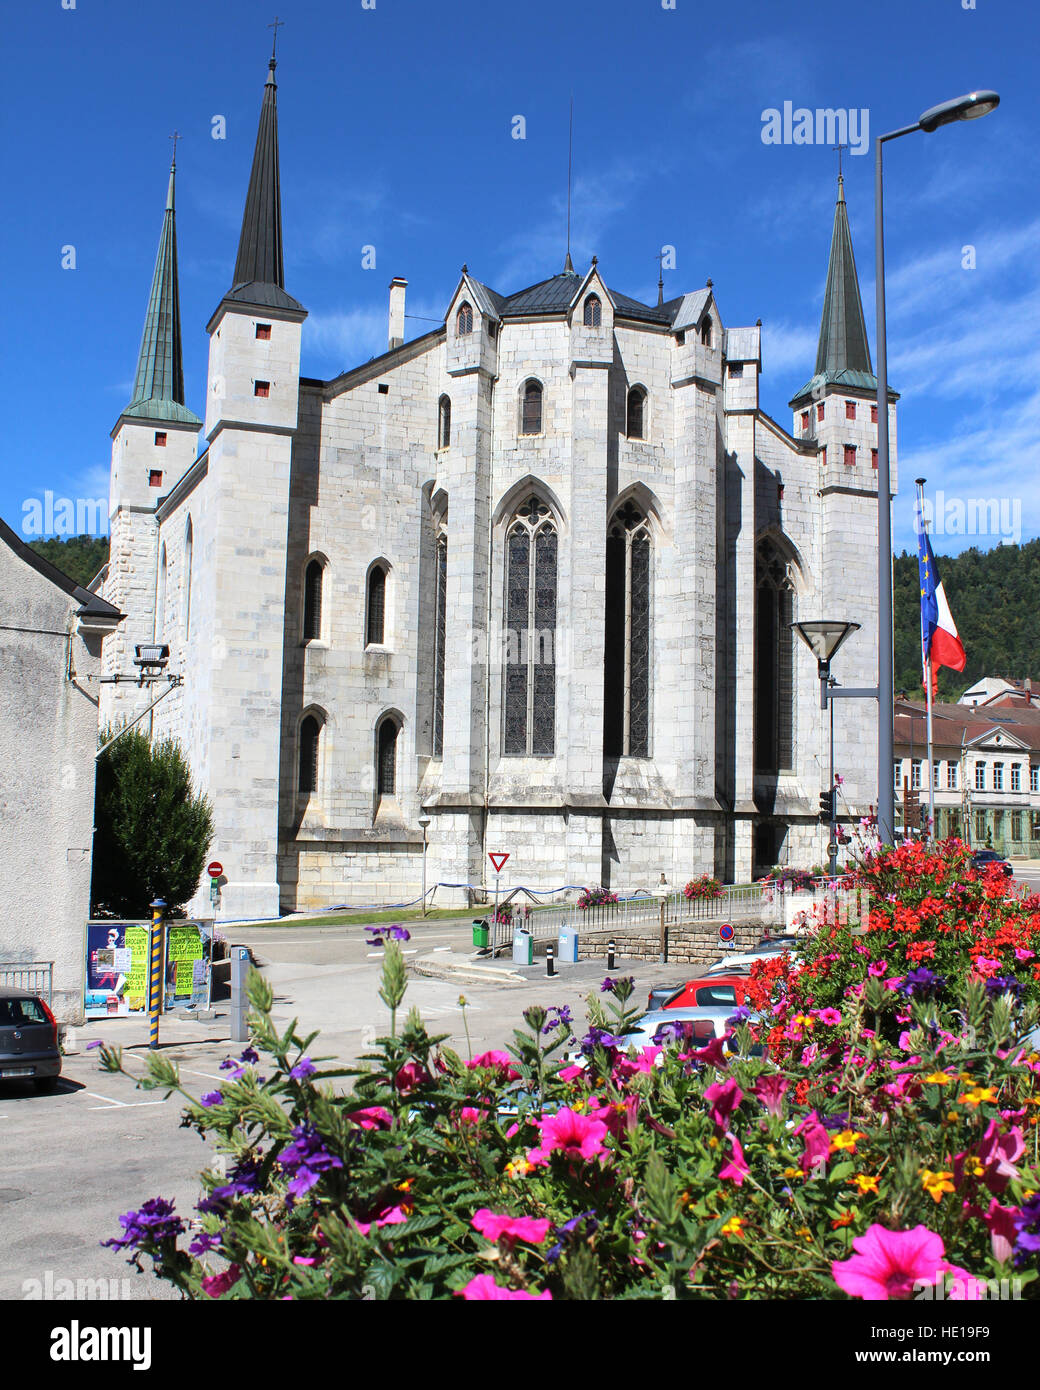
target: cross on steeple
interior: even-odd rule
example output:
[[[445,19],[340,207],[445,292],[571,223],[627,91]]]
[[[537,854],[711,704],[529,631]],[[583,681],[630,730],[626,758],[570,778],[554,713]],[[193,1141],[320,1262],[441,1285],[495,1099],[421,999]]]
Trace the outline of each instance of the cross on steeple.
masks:
[[[274,61],[276,56],[277,28],[284,27],[284,21],[280,21],[276,14],[274,21],[266,27],[272,27],[274,32],[272,50],[272,61]]]
[[[658,303],[659,306],[663,305],[663,262],[665,254],[664,249],[659,253],[655,257],[659,262],[659,275],[658,288],[659,292]]]
[[[848,145],[840,142],[831,149],[839,153],[839,181],[842,181],[843,177],[842,168],[842,151],[848,147]]]
[[[175,167],[176,157],[176,144],[178,140],[183,138],[176,130],[169,137],[173,143],[173,148],[171,164]]]

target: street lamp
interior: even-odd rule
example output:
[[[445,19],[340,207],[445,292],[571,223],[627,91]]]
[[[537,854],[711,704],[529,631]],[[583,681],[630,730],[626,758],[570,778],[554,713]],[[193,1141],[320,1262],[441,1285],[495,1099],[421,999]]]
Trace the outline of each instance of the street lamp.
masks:
[[[418,823],[422,829],[423,835],[422,866],[422,917],[427,917],[426,887],[427,843],[427,831],[431,821],[431,817],[423,812],[418,819]]]
[[[878,571],[879,593],[878,616],[878,833],[882,843],[894,843],[893,728],[893,667],[891,516],[885,280],[884,275],[883,190],[883,143],[920,130],[929,133],[954,122],[977,119],[998,107],[1000,96],[992,91],[976,91],[927,109],[916,123],[881,136],[876,140],[875,163],[875,212],[878,454]]]
[[[833,689],[834,683],[830,670],[830,662],[840,647],[849,636],[860,628],[860,624],[841,620],[791,623],[792,627],[817,659],[820,688],[821,709],[830,709],[830,754],[829,785],[827,793],[821,796],[821,811],[825,812],[829,821],[828,862],[830,877],[834,877],[837,871],[836,802],[834,779],[834,700],[838,695],[850,698],[873,698],[875,692],[871,690]]]

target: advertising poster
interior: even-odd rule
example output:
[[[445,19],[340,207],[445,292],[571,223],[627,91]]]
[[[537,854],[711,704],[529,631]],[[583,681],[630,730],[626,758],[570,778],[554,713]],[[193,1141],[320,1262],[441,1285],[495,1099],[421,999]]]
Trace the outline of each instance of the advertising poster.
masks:
[[[84,1006],[86,1018],[118,1017],[147,1012],[149,929],[147,924],[136,922],[89,922],[87,926],[87,956]]]
[[[167,925],[165,1009],[195,1007],[206,1004],[212,928],[195,922],[174,922]]]

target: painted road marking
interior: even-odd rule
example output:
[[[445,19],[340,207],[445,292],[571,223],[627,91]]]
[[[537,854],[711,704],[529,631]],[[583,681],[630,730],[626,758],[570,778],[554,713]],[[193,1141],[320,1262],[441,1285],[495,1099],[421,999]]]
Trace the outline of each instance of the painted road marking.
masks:
[[[219,1082],[226,1080],[226,1076],[220,1076],[183,1067],[179,1069],[187,1074],[199,1076]]]
[[[94,1111],[109,1111],[118,1108],[143,1108],[151,1106],[164,1105],[166,1101],[160,1100],[161,1101],[131,1103],[119,1102],[114,1102],[101,1106],[87,1107]]]

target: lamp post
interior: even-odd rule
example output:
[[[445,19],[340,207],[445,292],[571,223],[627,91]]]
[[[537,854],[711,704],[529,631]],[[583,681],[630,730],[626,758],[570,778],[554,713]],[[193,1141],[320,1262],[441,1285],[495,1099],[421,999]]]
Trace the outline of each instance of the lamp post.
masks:
[[[834,877],[837,871],[836,806],[834,779],[834,699],[840,696],[857,698],[874,698],[874,690],[835,689],[835,682],[830,671],[830,663],[839,648],[849,636],[860,628],[860,624],[841,620],[831,621],[792,622],[791,626],[817,658],[820,687],[821,709],[829,709],[830,719],[829,787],[825,797],[821,795],[821,811],[825,811],[829,822],[828,863],[830,877]]]
[[[1001,98],[993,91],[977,91],[927,109],[915,124],[881,135],[875,142],[875,213],[878,454],[878,807],[877,814],[880,842],[894,843],[893,726],[893,667],[891,516],[885,283],[884,274],[883,193],[883,145],[889,141],[920,130],[928,134],[947,124],[982,117],[996,108]]]
[[[427,917],[426,890],[427,881],[426,877],[427,861],[427,831],[431,821],[431,817],[424,813],[418,817],[418,823],[422,829],[423,837],[422,862],[422,917]]]

